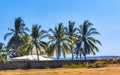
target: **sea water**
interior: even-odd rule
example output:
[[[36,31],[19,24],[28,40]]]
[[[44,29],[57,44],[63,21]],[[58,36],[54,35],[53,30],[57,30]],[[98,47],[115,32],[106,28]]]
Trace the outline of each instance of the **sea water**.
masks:
[[[89,56],[85,58],[88,60],[94,60],[99,59],[112,58],[120,58],[120,56]],[[69,57],[67,58],[61,58],[58,60],[69,60],[73,59]],[[74,58],[74,60],[84,60],[84,57],[80,58],[82,59],[78,58],[79,59]],[[57,60],[55,57],[51,59],[56,60]]]

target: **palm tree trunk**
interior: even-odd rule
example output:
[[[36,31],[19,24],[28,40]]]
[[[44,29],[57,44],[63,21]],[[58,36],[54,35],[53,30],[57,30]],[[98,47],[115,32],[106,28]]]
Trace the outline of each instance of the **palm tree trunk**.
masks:
[[[61,54],[60,47],[59,43],[58,45],[57,55],[57,59],[58,61]]]
[[[76,56],[76,59],[78,59],[78,53]]]
[[[56,51],[57,60],[59,60],[59,58],[58,47]]]
[[[59,60],[59,56],[57,56],[57,60]]]
[[[86,54],[84,54],[84,59],[86,63],[87,58],[86,60]]]
[[[36,46],[36,48],[37,56],[39,62],[39,54],[37,48]]]
[[[81,52],[80,54],[80,59],[82,59]]]
[[[73,47],[71,45],[72,55],[72,60],[74,60],[74,56],[73,53],[74,55],[73,51]]]
[[[56,52],[57,60],[59,60],[58,51],[57,49]]]
[[[72,60],[74,60],[73,50],[72,53]]]

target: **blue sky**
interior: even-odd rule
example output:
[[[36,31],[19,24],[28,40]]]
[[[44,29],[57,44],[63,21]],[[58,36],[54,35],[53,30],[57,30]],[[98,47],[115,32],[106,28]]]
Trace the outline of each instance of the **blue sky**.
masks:
[[[14,26],[14,22],[15,18],[19,17],[23,17],[22,18],[26,24],[27,27],[31,28],[32,25],[35,24],[41,25],[43,29],[47,30],[50,28],[54,28],[58,23],[63,22],[65,26],[66,26],[69,20],[74,21],[76,22],[76,26],[79,24],[83,23],[84,20],[88,20],[94,24],[94,26],[101,34],[101,35],[96,37],[102,42],[103,46],[99,46],[100,52],[96,54],[99,55],[120,55],[120,32],[119,34],[120,26],[120,0],[0,0],[0,41],[5,43],[9,42],[3,40],[3,36],[8,32],[7,28],[9,27],[13,28]],[[8,39],[9,41],[9,38]]]

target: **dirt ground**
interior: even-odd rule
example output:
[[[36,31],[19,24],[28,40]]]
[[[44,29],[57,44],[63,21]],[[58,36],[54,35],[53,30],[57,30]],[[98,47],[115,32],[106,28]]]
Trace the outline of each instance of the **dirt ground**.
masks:
[[[100,68],[60,68],[46,69],[37,69],[23,70],[20,69],[16,70],[10,70],[2,71],[1,69],[0,74],[1,75],[120,75],[120,65],[109,65],[108,67]]]

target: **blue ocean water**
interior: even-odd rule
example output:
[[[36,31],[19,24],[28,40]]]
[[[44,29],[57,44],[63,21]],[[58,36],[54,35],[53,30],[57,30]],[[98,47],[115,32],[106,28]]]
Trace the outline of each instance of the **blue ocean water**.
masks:
[[[120,58],[120,56],[89,56],[88,55],[87,60],[90,60],[101,59],[110,58]],[[69,58],[60,58],[59,60],[71,60],[70,56]],[[82,59],[78,59],[74,58],[74,60],[84,60],[84,57],[80,58]],[[52,58],[53,60],[57,60],[56,58]]]

